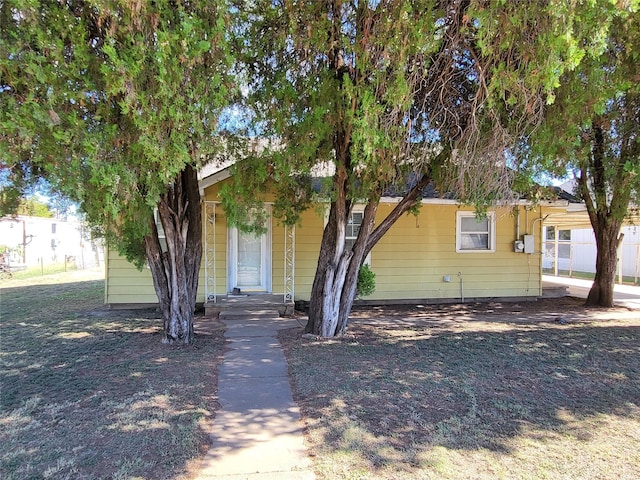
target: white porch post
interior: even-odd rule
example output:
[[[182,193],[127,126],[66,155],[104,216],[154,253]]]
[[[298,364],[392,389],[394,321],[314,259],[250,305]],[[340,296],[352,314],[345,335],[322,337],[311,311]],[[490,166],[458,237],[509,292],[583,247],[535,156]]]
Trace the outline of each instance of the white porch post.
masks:
[[[217,303],[216,288],[216,250],[215,246],[216,234],[216,202],[205,201],[205,216],[204,227],[205,244],[204,248],[205,258],[205,293],[206,303],[210,302]]]
[[[285,226],[284,237],[284,303],[289,304],[294,302],[294,279],[295,257],[295,226]]]

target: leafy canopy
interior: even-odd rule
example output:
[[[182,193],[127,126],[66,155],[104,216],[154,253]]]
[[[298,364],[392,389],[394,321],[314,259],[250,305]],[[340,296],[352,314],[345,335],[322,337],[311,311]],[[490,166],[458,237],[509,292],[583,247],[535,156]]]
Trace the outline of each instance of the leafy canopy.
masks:
[[[412,1],[341,1],[319,2],[258,0],[238,3],[234,30],[238,71],[247,89],[243,104],[237,111],[248,138],[258,133],[267,140],[250,148],[245,161],[234,166],[233,184],[223,191],[231,219],[238,222],[265,199],[267,178],[275,194],[276,212],[286,224],[297,221],[299,212],[310,205],[315,196],[310,177],[342,171],[348,176],[348,200],[354,202],[378,197],[391,188],[401,194],[407,182],[427,172],[440,180],[442,189],[455,190],[462,201],[482,206],[510,197],[510,179],[504,152],[521,136],[540,123],[545,107],[552,102],[562,73],[575,67],[585,54],[572,30],[583,9],[593,15],[595,7],[563,2]],[[331,180],[320,186],[323,198],[335,198],[337,193]]]
[[[593,211],[620,221],[627,214],[630,203],[637,203],[640,190],[640,0],[623,2],[600,2],[598,16],[584,16],[576,35],[582,38],[582,58],[578,67],[562,75],[554,104],[548,107],[544,123],[524,145],[520,153],[532,169],[562,175],[569,169],[577,179],[584,179],[584,189],[575,193],[582,196]]]
[[[73,1],[69,2],[11,0],[0,3],[0,155],[3,173],[18,190],[33,177],[44,176],[57,188],[78,202],[92,224],[100,225],[130,260],[141,260],[142,239],[149,230],[149,219],[159,197],[187,164],[198,166],[204,155],[215,151],[217,116],[227,99],[229,83],[226,73],[229,60],[225,38],[227,17],[223,3],[210,0],[138,2],[123,0]],[[3,191],[9,201],[16,196]]]

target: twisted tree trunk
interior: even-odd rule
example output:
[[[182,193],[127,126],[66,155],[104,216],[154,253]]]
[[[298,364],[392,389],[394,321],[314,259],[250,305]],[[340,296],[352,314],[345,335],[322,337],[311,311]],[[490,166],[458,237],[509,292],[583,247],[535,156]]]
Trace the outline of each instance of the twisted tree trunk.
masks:
[[[162,195],[158,204],[158,214],[165,234],[166,244],[164,249],[159,237],[156,222],[152,219],[151,234],[145,237],[146,254],[164,322],[162,343],[172,344],[177,342],[188,344],[193,341],[193,326],[202,250],[202,229],[201,206],[196,171],[191,166],[187,166],[169,187],[167,193]]]
[[[401,216],[420,201],[423,190],[431,180],[431,171],[423,175],[387,216],[374,228],[375,218],[379,203],[380,194],[371,198],[365,207],[362,225],[352,249],[345,248],[346,229],[350,216],[352,206],[346,197],[346,175],[337,171],[336,185],[338,186],[336,198],[331,204],[328,221],[323,234],[319,258],[311,294],[309,309],[309,320],[305,328],[305,332],[326,337],[331,337],[344,334],[348,324],[348,318],[355,298],[359,270],[365,258],[372,248]]]

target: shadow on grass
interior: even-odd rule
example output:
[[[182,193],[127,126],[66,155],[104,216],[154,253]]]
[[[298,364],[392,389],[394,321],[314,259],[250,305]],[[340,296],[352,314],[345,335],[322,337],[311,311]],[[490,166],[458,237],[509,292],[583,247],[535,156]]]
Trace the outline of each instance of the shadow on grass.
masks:
[[[520,440],[527,437],[550,455],[555,441],[568,459],[578,444],[602,433],[595,432],[601,427],[608,428],[609,415],[636,422],[640,412],[640,326],[636,323],[627,325],[587,324],[569,325],[523,322],[523,316],[511,323],[499,320],[502,325],[455,322],[455,328],[447,328],[440,324],[395,327],[357,324],[351,326],[352,339],[335,342],[296,341],[299,332],[289,331],[282,340],[286,344],[295,382],[296,398],[316,435],[314,443],[326,445],[326,451],[356,451],[365,456],[372,469],[403,462],[412,467],[420,466],[419,458],[427,451],[440,447],[452,450],[494,452],[497,456],[519,454]],[[637,423],[631,423],[617,431],[631,443],[617,446],[612,438],[613,448],[638,448]],[[629,468],[640,474],[640,459],[635,456]],[[526,477],[527,471],[513,475]],[[536,476],[534,466],[528,475]],[[563,446],[564,436],[569,443]]]
[[[0,377],[2,383],[0,429],[3,447],[1,476],[5,479],[20,478],[128,478],[134,476],[149,478],[172,478],[186,470],[188,460],[200,454],[208,442],[204,422],[209,421],[216,410],[216,370],[223,351],[222,331],[211,320],[197,319],[195,343],[191,346],[171,347],[161,344],[161,320],[155,310],[111,311],[103,307],[103,281],[9,288],[2,290],[3,335],[1,355],[3,366]]]

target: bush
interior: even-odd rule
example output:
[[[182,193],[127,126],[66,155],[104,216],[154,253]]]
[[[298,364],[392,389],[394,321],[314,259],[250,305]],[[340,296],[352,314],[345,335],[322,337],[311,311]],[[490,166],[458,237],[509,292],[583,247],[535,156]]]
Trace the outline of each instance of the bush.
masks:
[[[358,275],[357,287],[356,294],[357,297],[362,297],[372,295],[375,291],[375,273],[370,269],[368,265],[364,264],[360,268]]]

